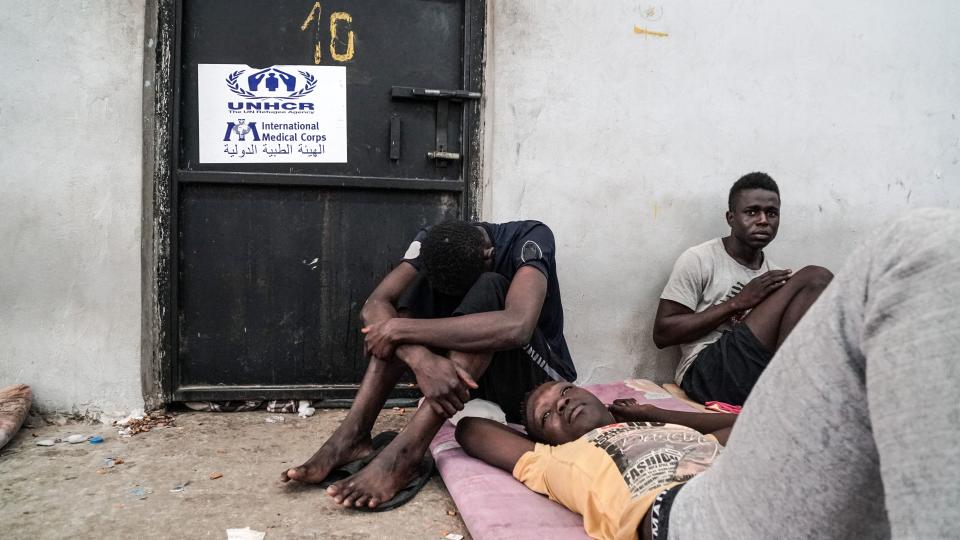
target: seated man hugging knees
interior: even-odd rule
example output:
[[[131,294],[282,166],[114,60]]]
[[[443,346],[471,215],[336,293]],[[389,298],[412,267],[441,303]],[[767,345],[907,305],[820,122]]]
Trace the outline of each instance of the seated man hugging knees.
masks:
[[[608,539],[665,538],[668,508],[678,486],[707,468],[719,454],[736,415],[676,412],[638,404],[632,399],[615,401],[609,408],[590,392],[567,382],[548,382],[535,389],[526,400],[523,420],[530,439],[502,424],[487,419],[465,418],[457,426],[456,437],[466,453],[511,473],[533,491],[543,494],[583,516],[585,530],[591,537]]]
[[[776,236],[780,219],[780,194],[777,184],[766,173],[754,172],[742,177],[730,188],[726,218],[731,234],[690,248],[679,256],[661,296],[654,324],[653,339],[659,348],[680,344],[681,358],[674,379],[688,396],[698,402],[719,401],[741,406],[754,384],[782,342],[832,279],[832,274],[822,267],[808,266],[796,272],[779,268],[767,259],[763,250]]]
[[[391,390],[406,370],[410,368],[425,399],[404,430],[359,472],[328,487],[328,493],[342,506],[374,508],[388,502],[412,480],[429,443],[446,419],[463,409],[466,401],[476,396],[499,404],[510,421],[519,422],[522,396],[543,382],[575,380],[576,373],[563,333],[563,315],[556,268],[554,239],[549,227],[535,220],[499,224],[446,222],[420,232],[408,248],[402,262],[380,282],[361,310],[369,364],[349,414],[334,433],[304,465],[282,472],[282,479],[320,484],[334,469],[373,454],[371,429]]]

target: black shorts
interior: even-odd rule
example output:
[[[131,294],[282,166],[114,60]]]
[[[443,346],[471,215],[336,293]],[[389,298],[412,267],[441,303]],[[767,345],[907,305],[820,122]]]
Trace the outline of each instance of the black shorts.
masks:
[[[673,503],[677,495],[685,483],[681,483],[660,492],[656,497],[651,508],[651,538],[654,540],[666,540],[668,537],[670,511]]]
[[[520,409],[526,394],[543,383],[560,378],[547,361],[552,353],[543,336],[537,328],[528,346],[521,348],[496,352],[487,369],[477,382],[479,387],[470,391],[471,398],[481,398],[498,404],[504,411],[509,422],[521,423]],[[432,290],[422,271],[398,300],[397,310],[419,319],[439,318],[502,310],[510,283],[506,277],[492,272],[484,273],[462,298],[440,294]]]
[[[735,405],[742,405],[759,377],[772,358],[772,354],[753,334],[746,324],[735,324],[732,330],[723,332],[719,339],[700,351],[684,375],[680,385],[690,398],[698,402],[719,401]]]

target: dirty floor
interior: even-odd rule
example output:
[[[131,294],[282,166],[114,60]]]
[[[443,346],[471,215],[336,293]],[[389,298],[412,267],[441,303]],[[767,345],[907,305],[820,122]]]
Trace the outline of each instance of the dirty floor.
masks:
[[[306,538],[341,539],[439,539],[451,532],[470,537],[441,479],[435,475],[414,500],[399,509],[382,513],[367,513],[336,508],[320,488],[280,484],[278,473],[307,459],[347,413],[342,410],[318,410],[316,415],[306,419],[284,413],[284,423],[267,423],[268,412],[215,413],[179,412],[173,425],[121,439],[115,426],[78,423],[22,428],[14,440],[0,451],[0,534],[5,539],[89,538],[94,539],[226,538],[226,528],[249,528],[266,532],[266,540]],[[70,434],[101,435],[105,441],[100,444],[62,442],[50,447],[36,446],[36,441],[46,438],[67,438]],[[373,432],[402,428],[411,415],[385,409]],[[107,468],[107,457],[119,458],[124,462]],[[180,492],[170,490],[189,481]]]

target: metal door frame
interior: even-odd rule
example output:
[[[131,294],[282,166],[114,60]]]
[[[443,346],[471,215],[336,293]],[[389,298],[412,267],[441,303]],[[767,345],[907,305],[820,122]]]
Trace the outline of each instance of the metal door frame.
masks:
[[[307,392],[328,391],[337,398],[353,393],[353,385],[327,385],[303,387],[246,387],[242,390],[228,389],[190,392],[188,397],[176,391],[178,360],[177,324],[178,258],[175,250],[179,217],[177,213],[178,185],[185,182],[218,183],[227,181],[255,185],[283,184],[323,187],[461,192],[461,214],[464,219],[478,219],[481,172],[482,130],[481,100],[464,100],[462,111],[461,182],[420,179],[392,179],[355,177],[348,183],[335,176],[308,174],[178,171],[178,153],[181,86],[180,81],[182,0],[147,0],[146,7],[143,113],[144,117],[144,177],[142,229],[143,235],[141,263],[143,312],[141,358],[141,382],[146,407],[153,408],[184,399],[237,399],[240,393],[260,399],[295,398]],[[486,9],[484,0],[464,0],[461,89],[483,92],[483,55]]]

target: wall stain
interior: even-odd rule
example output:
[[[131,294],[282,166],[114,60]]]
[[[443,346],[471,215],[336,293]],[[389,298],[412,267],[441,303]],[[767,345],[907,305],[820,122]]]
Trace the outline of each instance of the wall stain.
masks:
[[[642,9],[641,17],[648,21],[656,22],[662,19],[663,15],[663,10],[662,6],[650,6]]]

